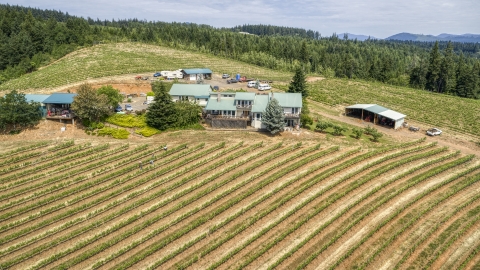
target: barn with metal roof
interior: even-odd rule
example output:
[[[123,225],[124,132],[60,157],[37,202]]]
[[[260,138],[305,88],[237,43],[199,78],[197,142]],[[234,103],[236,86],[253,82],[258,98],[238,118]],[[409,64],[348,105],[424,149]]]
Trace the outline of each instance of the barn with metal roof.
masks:
[[[362,121],[371,122],[378,125],[387,126],[397,129],[403,126],[406,115],[389,109],[376,104],[357,104],[350,106],[345,107],[345,115],[362,119]]]
[[[212,77],[213,72],[210,69],[206,68],[193,68],[191,69],[182,69],[182,71],[184,79],[194,81],[201,79],[211,79]]]

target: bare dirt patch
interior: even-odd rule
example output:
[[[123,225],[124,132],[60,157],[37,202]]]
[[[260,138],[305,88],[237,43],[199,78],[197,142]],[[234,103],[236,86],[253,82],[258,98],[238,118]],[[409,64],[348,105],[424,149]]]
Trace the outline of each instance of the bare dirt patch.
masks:
[[[326,79],[323,77],[307,77],[306,80],[308,82],[313,82],[320,81]]]
[[[426,137],[428,141],[434,141],[442,146],[446,146],[452,149],[462,151],[461,153],[478,155],[480,152],[480,148],[475,142],[476,138],[467,135],[454,132],[449,133],[444,131],[441,136],[432,137],[425,135],[425,130],[431,127],[417,122],[409,121],[410,124],[421,128],[420,132],[412,132],[405,128],[401,128],[396,130],[377,125],[373,126],[378,130],[394,139],[394,141],[401,142],[414,140]],[[315,108],[316,107],[324,107],[324,105],[311,100],[308,101],[314,105],[309,107],[313,114],[317,114],[323,117],[346,123],[355,126],[363,128],[374,125],[372,123],[361,121],[360,119],[344,116],[344,110],[343,106],[338,106],[333,109],[338,113],[334,115],[327,113]]]

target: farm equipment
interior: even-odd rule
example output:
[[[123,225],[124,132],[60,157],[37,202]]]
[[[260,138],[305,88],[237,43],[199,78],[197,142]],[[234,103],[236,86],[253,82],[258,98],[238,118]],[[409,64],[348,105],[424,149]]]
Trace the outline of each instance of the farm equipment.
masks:
[[[411,126],[409,128],[410,131],[416,132],[420,130],[420,128],[419,127]]]

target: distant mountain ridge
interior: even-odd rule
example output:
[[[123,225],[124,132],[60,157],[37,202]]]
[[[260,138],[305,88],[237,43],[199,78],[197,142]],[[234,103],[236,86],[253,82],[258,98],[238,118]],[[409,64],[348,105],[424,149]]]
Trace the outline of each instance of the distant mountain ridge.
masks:
[[[378,38],[371,36],[363,35],[359,35],[348,33],[340,33],[342,34],[337,34],[338,37],[342,39],[343,39],[344,35],[347,35],[348,37],[348,39],[353,40],[357,39],[359,41],[364,41],[368,39],[378,39]]]
[[[416,34],[406,33],[400,33],[386,38],[385,40],[390,40],[413,41],[429,42],[440,41],[450,41],[454,42],[475,43],[480,43],[480,34],[472,34],[468,33],[460,35],[451,34],[443,33],[437,36],[431,35]]]

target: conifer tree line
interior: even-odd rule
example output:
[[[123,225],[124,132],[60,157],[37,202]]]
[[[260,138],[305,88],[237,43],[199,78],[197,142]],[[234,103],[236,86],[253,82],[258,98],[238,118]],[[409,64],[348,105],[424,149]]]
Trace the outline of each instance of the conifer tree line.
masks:
[[[0,83],[30,72],[82,46],[91,46],[99,43],[135,41],[206,53],[278,70],[293,72],[301,65],[307,74],[318,74],[326,76],[377,81],[394,85],[407,86],[448,94],[472,98],[479,98],[480,70],[480,43],[450,43],[408,42],[377,40],[370,39],[362,42],[336,36],[323,37],[317,32],[295,28],[258,25],[248,25],[220,29],[205,25],[186,23],[149,22],[135,19],[123,20],[106,20],[78,18],[59,11],[43,10],[7,5],[0,5]],[[243,34],[238,32],[247,32],[253,34]]]

